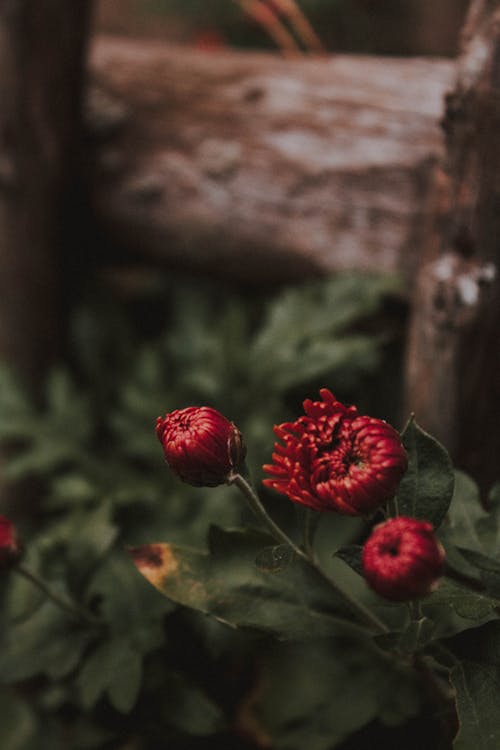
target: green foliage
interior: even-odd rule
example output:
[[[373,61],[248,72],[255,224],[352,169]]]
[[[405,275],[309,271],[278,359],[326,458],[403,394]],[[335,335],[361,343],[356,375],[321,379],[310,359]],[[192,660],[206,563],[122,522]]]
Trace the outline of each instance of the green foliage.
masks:
[[[153,429],[156,416],[189,404],[212,404],[240,426],[249,445],[249,466],[256,477],[272,449],[272,424],[296,415],[297,401],[327,385],[341,398],[363,404],[367,384],[379,365],[387,334],[366,323],[380,312],[384,298],[397,290],[392,280],[348,274],[335,279],[281,291],[268,301],[176,282],[160,300],[163,318],[145,341],[114,310],[81,310],[73,324],[74,371],[59,369],[48,378],[43,405],[36,407],[7,369],[0,370],[0,437],[13,451],[5,469],[12,480],[36,477],[44,488],[36,521],[21,523],[27,546],[26,568],[40,572],[56,594],[85,608],[85,618],[57,608],[26,579],[14,573],[3,584],[0,630],[0,672],[4,686],[33,685],[29,702],[5,687],[0,708],[0,745],[8,750],[121,749],[142,727],[144,748],[166,746],[191,748],[190,742],[236,740],[231,727],[250,734],[258,744],[283,750],[331,750],[371,724],[396,726],[420,712],[425,682],[415,665],[431,663],[441,681],[451,675],[461,727],[454,747],[496,747],[500,730],[492,709],[500,682],[497,663],[500,590],[500,489],[496,485],[483,508],[473,480],[453,470],[446,450],[411,419],[402,435],[410,465],[389,512],[432,521],[447,551],[448,576],[417,606],[385,602],[369,590],[361,577],[361,543],[368,532],[365,521],[299,513],[293,520],[289,502],[272,508],[294,539],[300,529],[307,550],[316,530],[313,564],[299,551],[250,526],[235,487],[195,488],[179,483],[166,469]],[[240,663],[242,688],[231,684],[232,664]],[[482,648],[470,648],[469,632],[484,636]]]
[[[318,640],[311,643],[276,646],[264,660],[263,675],[264,691],[258,702],[256,714],[271,742],[273,748],[291,750],[329,750],[376,718],[391,725],[398,724],[419,711],[419,695],[415,680],[410,670],[397,666],[382,656],[375,655],[357,642],[346,640],[337,642]]]
[[[5,689],[0,692],[0,745],[3,750],[34,750],[42,745],[36,745],[37,722],[35,713],[24,701]]]
[[[271,299],[246,298],[219,288],[175,280],[151,306],[158,316],[147,339],[121,314],[103,302],[77,312],[72,323],[73,370],[58,368],[47,379],[41,404],[36,404],[6,367],[0,369],[0,440],[11,446],[5,472],[12,480],[36,478],[42,488],[36,522],[19,520],[27,549],[26,566],[42,575],[55,592],[86,607],[96,622],[81,622],[44,599],[32,583],[13,573],[1,591],[4,616],[0,624],[0,673],[5,686],[31,680],[35,688],[29,703],[5,692],[5,710],[17,719],[18,732],[10,721],[0,722],[0,746],[9,750],[73,750],[121,746],[142,720],[153,747],[169,742],[182,746],[188,737],[216,735],[227,727],[227,698],[208,690],[206,674],[195,678],[169,646],[178,609],[172,600],[159,596],[136,571],[123,547],[164,538],[195,560],[206,561],[185,545],[200,545],[212,521],[230,527],[245,521],[246,513],[234,488],[200,489],[181,484],[167,470],[153,428],[157,415],[193,403],[213,405],[239,424],[249,446],[249,462],[255,476],[273,448],[272,424],[293,415],[297,400],[320,385],[331,385],[341,397],[354,398],[379,366],[387,334],[367,332],[366,318],[380,312],[385,297],[398,292],[394,280],[350,274],[278,293]],[[261,536],[258,545],[251,535],[212,530],[210,542],[213,567],[220,571],[221,583],[235,591],[243,583],[236,623],[246,639],[252,631],[286,637],[337,632],[338,602],[296,560]],[[223,571],[228,557],[235,561],[235,541],[247,551],[246,565],[234,564],[229,581]],[[181,649],[195,650],[187,630]],[[231,622],[231,614],[217,605],[217,615]],[[194,628],[206,632],[209,623],[201,618]],[[262,555],[257,569],[254,560],[265,546],[273,550]],[[280,581],[288,580],[286,597],[281,591]],[[305,579],[308,597],[298,596]],[[221,639],[231,642],[226,626]],[[154,704],[157,718],[150,724]]]
[[[134,554],[138,568],[157,588],[171,600],[211,615],[234,627],[260,630],[281,639],[301,640],[326,636],[356,628],[348,619],[352,612],[326,581],[306,564],[298,559],[279,572],[268,572],[256,567],[255,558],[264,545],[269,544],[270,538],[252,530],[227,530],[212,526],[209,537],[210,552],[172,545],[154,545],[154,550],[147,546],[137,549]],[[161,555],[162,563],[151,568],[149,560],[152,551]]]
[[[498,697],[500,693],[500,623],[494,622],[484,626],[472,636],[468,634],[453,640],[449,645],[456,658],[451,673],[451,680],[457,694],[457,709],[459,721],[459,730],[453,746],[455,750],[496,750],[500,744],[500,714],[498,710]]]
[[[408,469],[400,484],[393,508],[393,515],[400,515],[413,517],[430,521],[437,528],[445,517],[453,494],[454,478],[451,461],[444,447],[436,440],[419,427],[412,417],[402,432],[402,441],[408,456]]]
[[[64,678],[75,669],[91,637],[89,632],[68,621],[68,616],[50,602],[45,602],[25,620],[19,622],[5,634],[1,641],[0,669],[4,683],[16,682],[42,673],[54,679]]]
[[[129,638],[125,637],[116,637],[104,640],[95,648],[87,659],[78,677],[77,685],[79,689],[81,705],[85,710],[93,706],[105,691],[111,703],[118,712],[127,713],[134,707],[141,685],[142,671],[142,659],[140,654],[133,646]]]
[[[500,600],[500,501],[497,484],[491,491],[487,511],[481,505],[477,485],[467,476],[457,471],[456,482],[456,489],[448,516],[442,530],[442,538],[451,564],[463,575],[468,576],[483,584],[487,592],[496,602],[497,607]]]
[[[81,310],[75,317],[72,338],[80,376],[89,386],[80,389],[67,371],[54,371],[47,384],[44,408],[38,411],[7,370],[0,370],[0,440],[16,441],[20,448],[7,465],[7,475],[13,479],[36,475],[49,480],[46,509],[62,511],[108,500],[113,508],[150,505],[152,513],[158,512],[158,504],[169,495],[168,516],[156,524],[185,529],[185,540],[203,540],[208,518],[197,526],[200,493],[174,483],[164,470],[159,445],[151,438],[155,417],[185,404],[203,403],[215,406],[240,426],[250,447],[249,464],[257,476],[272,447],[272,423],[283,420],[290,413],[289,400],[294,392],[303,392],[309,383],[334,384],[335,390],[353,397],[379,365],[384,334],[360,334],[361,323],[379,310],[385,297],[397,292],[395,281],[383,277],[346,274],[330,280],[283,291],[260,307],[222,289],[177,282],[166,290],[168,323],[154,341],[134,341],[134,331],[107,309]],[[210,492],[211,517],[228,524],[239,520],[221,493],[215,500]]]

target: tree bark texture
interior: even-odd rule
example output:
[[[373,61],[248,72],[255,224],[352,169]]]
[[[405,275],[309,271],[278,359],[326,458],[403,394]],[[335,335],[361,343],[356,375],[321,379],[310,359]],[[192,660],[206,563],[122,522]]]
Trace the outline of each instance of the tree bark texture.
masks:
[[[456,84],[448,97],[445,116],[448,211],[444,230],[431,245],[419,274],[418,290],[413,301],[408,354],[407,400],[424,426],[441,438],[452,451],[459,464],[478,478],[485,489],[499,478],[500,431],[500,288],[498,272],[500,254],[500,0],[475,0],[471,5],[463,36],[463,51],[459,60]]]
[[[92,84],[88,98],[87,127],[90,190],[100,225],[113,244],[132,257],[148,258],[164,265],[264,283],[353,268],[404,273],[409,280],[413,277],[433,209],[429,202],[444,147],[439,121],[443,111],[443,98],[452,81],[454,66],[450,61],[339,56],[287,62],[270,54],[225,52],[212,55],[183,48],[106,37],[95,40],[91,57]]]
[[[0,0],[0,358],[10,362],[32,385],[38,382],[41,371],[51,358],[57,340],[59,288],[58,270],[61,247],[61,230],[65,216],[65,192],[74,175],[76,148],[79,142],[80,102],[83,72],[83,54],[90,3],[82,0]]]

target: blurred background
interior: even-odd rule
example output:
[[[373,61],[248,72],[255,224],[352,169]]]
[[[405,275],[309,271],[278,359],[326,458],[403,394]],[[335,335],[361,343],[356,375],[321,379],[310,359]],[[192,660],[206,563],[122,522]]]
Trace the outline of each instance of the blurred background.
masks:
[[[428,0],[302,0],[300,7],[318,33],[326,49],[333,52],[352,52],[372,54],[453,56],[457,53],[459,33],[468,4],[467,0],[442,0],[438,3]],[[97,4],[96,25],[102,32],[147,36],[183,43],[200,44],[217,39],[220,44],[254,48],[272,48],[272,43],[261,28],[254,22],[250,22],[241,5],[230,0],[132,0],[99,0]]]

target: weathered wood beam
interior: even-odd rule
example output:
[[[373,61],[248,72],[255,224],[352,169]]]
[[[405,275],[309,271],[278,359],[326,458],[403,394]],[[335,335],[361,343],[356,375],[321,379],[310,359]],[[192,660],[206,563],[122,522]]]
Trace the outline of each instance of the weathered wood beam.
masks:
[[[499,477],[500,432],[500,239],[500,0],[473,0],[463,35],[463,51],[459,60],[455,85],[448,97],[444,125],[446,136],[446,160],[449,202],[448,216],[443,230],[430,245],[419,275],[418,289],[413,302],[413,318],[410,328],[408,356],[407,401],[422,423],[441,438],[452,451],[461,466],[469,470],[485,489]]]
[[[0,359],[9,361],[34,387],[39,382],[44,367],[50,360],[56,347],[59,313],[58,271],[60,264],[62,227],[64,223],[66,190],[74,175],[73,169],[80,138],[80,96],[82,88],[84,48],[90,4],[87,0],[3,0],[0,4]]]
[[[355,267],[404,273],[411,281],[425,240],[438,163],[444,154],[439,122],[443,111],[443,98],[452,81],[454,66],[451,61],[340,56],[288,62],[270,54],[229,52],[210,54],[155,43],[106,37],[94,40],[90,65],[93,84],[89,92],[87,124],[90,192],[99,222],[121,256],[145,258],[165,265],[264,283]]]

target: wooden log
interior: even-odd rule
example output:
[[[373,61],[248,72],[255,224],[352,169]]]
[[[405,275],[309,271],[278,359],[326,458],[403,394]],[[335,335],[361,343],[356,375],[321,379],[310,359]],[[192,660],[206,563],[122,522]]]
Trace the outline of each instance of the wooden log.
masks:
[[[90,3],[83,0],[6,0],[0,3],[0,359],[9,361],[34,387],[39,383],[44,367],[51,359],[56,347],[59,315],[58,269],[62,255],[61,229],[65,216],[65,198],[80,141],[80,108],[83,71],[83,54]]]
[[[60,344],[62,285],[59,273],[64,250],[74,246],[76,235],[64,237],[68,204],[67,198],[74,178],[74,166],[79,160],[78,150],[81,142],[81,93],[83,88],[84,50],[90,4],[87,0],[3,0],[0,4],[0,361],[8,363],[39,397],[45,371],[58,353]],[[31,482],[7,486],[2,479],[1,494],[2,512],[18,516],[21,508],[32,507],[38,494]],[[2,445],[1,464],[8,449]]]
[[[227,52],[212,54],[155,43],[106,37],[94,40],[90,68],[94,83],[89,94],[87,119],[90,192],[98,222],[121,256],[145,258],[164,265],[259,282],[271,282],[351,268],[401,272],[412,279],[428,227],[429,200],[444,147],[439,122],[443,109],[443,97],[452,80],[454,65],[450,61],[339,56],[287,62],[271,54]]]
[[[459,60],[456,83],[448,98],[444,125],[446,133],[449,209],[445,229],[430,246],[419,275],[418,290],[413,303],[413,318],[410,328],[408,356],[407,401],[425,427],[441,438],[452,451],[459,464],[471,472],[486,490],[499,475],[498,462],[500,451],[500,285],[498,270],[500,262],[500,45],[500,0],[473,0],[463,36],[463,51]]]

